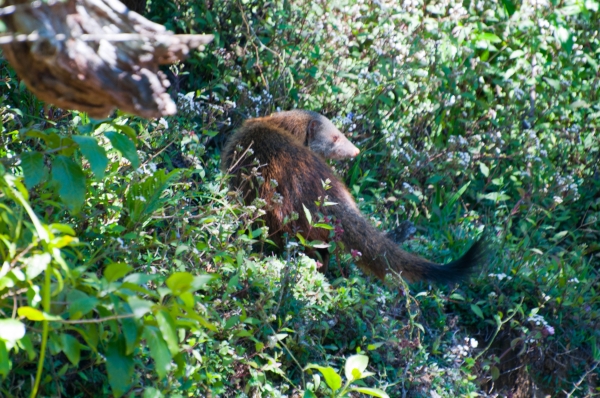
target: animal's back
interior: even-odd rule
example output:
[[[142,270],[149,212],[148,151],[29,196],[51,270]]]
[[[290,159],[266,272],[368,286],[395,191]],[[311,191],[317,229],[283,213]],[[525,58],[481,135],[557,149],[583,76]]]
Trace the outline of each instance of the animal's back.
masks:
[[[263,199],[274,208],[266,214],[265,218],[270,229],[270,234],[276,234],[275,243],[281,243],[278,235],[282,232],[293,233],[293,225],[310,239],[328,240],[329,231],[322,229],[314,229],[310,227],[302,211],[304,205],[313,213],[319,211],[315,203],[319,198],[324,199],[326,195],[333,197],[348,197],[354,203],[345,187],[334,175],[325,162],[286,131],[261,120],[249,120],[232,137],[224,151],[224,168],[234,175],[233,186],[242,186],[246,203],[251,203],[257,196]],[[256,164],[252,164],[255,158],[260,164],[257,170],[265,180],[259,187],[255,178],[244,181],[242,170],[246,170],[244,174],[249,175]],[[282,225],[286,216],[290,216],[295,211],[300,217],[296,222]],[[238,162],[238,158],[249,146],[254,152]],[[330,189],[326,190],[322,185],[325,180],[330,180]],[[252,184],[255,186],[243,186],[243,184]],[[241,150],[235,149],[239,146]]]

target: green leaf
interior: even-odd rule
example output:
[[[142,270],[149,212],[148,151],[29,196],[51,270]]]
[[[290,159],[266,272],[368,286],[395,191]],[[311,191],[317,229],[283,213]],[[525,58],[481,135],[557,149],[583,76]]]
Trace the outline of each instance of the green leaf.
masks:
[[[34,308],[27,306],[23,306],[18,309],[17,312],[20,317],[24,317],[30,320],[35,321],[41,321],[45,320],[54,321],[63,320],[60,317],[48,314]]]
[[[240,317],[239,315],[236,315],[229,317],[225,323],[224,328],[226,330],[227,330],[238,324],[240,321]]]
[[[134,366],[134,362],[132,357],[124,354],[125,350],[124,343],[120,340],[112,341],[108,346],[105,354],[107,371],[108,375],[108,380],[115,397],[120,397],[128,391],[133,381]]]
[[[546,83],[556,90],[560,90],[561,89],[560,82],[557,80],[552,79],[545,77],[542,79],[547,82]]]
[[[173,356],[179,352],[178,341],[176,333],[176,329],[174,321],[171,316],[168,312],[164,310],[159,310],[155,315],[158,326],[162,334],[163,339],[165,340],[170,351]]]
[[[463,296],[457,293],[453,293],[450,297],[450,299],[459,300],[459,301],[463,301],[465,300]]]
[[[192,274],[188,272],[175,272],[167,279],[166,284],[175,296],[178,296],[185,292],[190,290],[194,278]]]
[[[3,340],[13,342],[19,340],[25,336],[25,324],[15,319],[0,319],[0,340]]]
[[[480,198],[492,200],[495,202],[504,201],[510,199],[510,196],[509,196],[502,192],[492,192],[487,194],[478,196],[480,197]]]
[[[346,360],[345,367],[345,375],[348,381],[353,381],[358,380],[362,378],[362,374],[366,369],[368,365],[369,359],[366,355],[357,354],[351,356]]]
[[[485,319],[483,314],[482,311],[479,306],[475,304],[471,304],[471,309],[476,315],[482,319]]]
[[[92,137],[80,136],[72,136],[72,138],[79,146],[82,153],[88,160],[90,164],[90,167],[97,180],[103,179],[108,162],[105,149],[99,145],[96,139]]]
[[[50,263],[52,258],[49,253],[44,253],[40,254],[36,254],[30,257],[25,260],[25,271],[28,281],[33,279],[43,272]]]
[[[569,106],[571,109],[586,108],[586,109],[590,107],[590,106],[586,101],[582,100],[577,100],[570,104]]]
[[[47,170],[44,164],[44,155],[39,152],[26,152],[21,155],[21,165],[23,172],[25,185],[30,189],[44,180],[47,174]]]
[[[305,390],[303,397],[304,398],[317,398],[317,397],[313,392],[309,390]]]
[[[563,49],[570,55],[574,44],[573,38],[571,33],[565,26],[559,25],[561,26],[556,26],[555,31],[555,35],[556,39],[560,42]]]
[[[126,354],[129,355],[133,353],[135,349],[138,345],[138,339],[139,335],[138,326],[135,320],[131,318],[125,318],[121,320],[121,328],[122,334],[125,340],[126,346]]]
[[[374,388],[358,387],[354,387],[349,390],[354,391],[355,391],[360,393],[382,398],[389,398],[389,397],[386,392],[382,390]]]
[[[138,319],[142,317],[146,314],[152,311],[152,307],[155,304],[150,301],[138,298],[137,296],[132,296],[128,298],[128,303],[133,313],[135,318]]]
[[[0,374],[3,378],[7,376],[10,371],[10,370],[12,363],[8,354],[8,350],[7,349],[6,344],[4,341],[0,340]]]
[[[70,319],[79,319],[87,314],[94,309],[97,305],[99,301],[96,297],[90,297],[82,293],[84,296],[71,301],[68,308]]]
[[[313,224],[312,223],[312,216],[310,212],[303,203],[303,207],[305,215],[309,225]]]
[[[489,169],[485,163],[481,162],[479,164],[480,170],[485,177],[487,178],[489,175]]]
[[[125,134],[126,135],[135,143],[137,139],[137,135],[134,129],[131,127],[125,124],[118,124],[114,122],[110,124],[117,130]]]
[[[551,240],[556,241],[558,241],[565,237],[569,232],[570,231],[562,231],[554,235],[551,239]]]
[[[123,277],[133,270],[132,267],[124,263],[112,263],[106,267],[103,274],[106,279],[110,282],[112,282]]]
[[[503,41],[496,35],[492,33],[489,33],[485,32],[487,33],[482,33],[477,36],[478,39],[492,43],[499,43]]]
[[[140,165],[139,157],[138,156],[135,145],[131,139],[125,135],[114,131],[109,131],[104,133],[111,142],[112,146],[120,152],[125,158],[129,160],[134,168],[137,169]]]
[[[77,366],[80,360],[80,344],[76,338],[68,334],[62,333],[60,337],[62,348],[62,350],[73,365]]]
[[[333,368],[329,367],[324,367],[312,364],[309,364],[304,370],[311,369],[315,369],[321,372],[324,378],[326,383],[334,392],[338,390],[342,387],[342,379]]]
[[[59,188],[58,192],[61,199],[73,213],[77,213],[83,204],[85,200],[86,189],[85,176],[80,166],[68,157],[60,155],[55,158],[52,163],[52,179],[58,183]]]
[[[158,390],[152,387],[145,387],[144,392],[142,396],[142,398],[162,398],[164,397],[162,393]]]
[[[146,341],[146,345],[150,348],[150,354],[154,361],[156,371],[160,379],[163,379],[171,368],[172,355],[167,345],[161,336],[158,329],[152,326],[148,326],[144,328],[143,337]]]
[[[498,367],[494,366],[492,366],[490,370],[491,372],[491,376],[494,381],[498,379],[500,376],[500,371]]]
[[[210,282],[218,278],[218,276],[214,274],[204,274],[206,275],[201,275],[195,276],[192,282],[191,287],[191,291],[195,291],[200,289],[202,288]]]
[[[450,210],[454,204],[464,193],[470,184],[471,182],[469,181],[458,190],[448,201],[445,207]]]
[[[507,13],[509,17],[509,18],[515,13],[516,9],[516,7],[514,3],[510,0],[502,0],[502,2]]]

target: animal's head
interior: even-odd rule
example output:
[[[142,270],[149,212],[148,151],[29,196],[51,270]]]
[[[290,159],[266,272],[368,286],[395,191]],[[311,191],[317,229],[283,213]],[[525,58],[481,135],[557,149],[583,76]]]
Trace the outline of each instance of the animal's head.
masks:
[[[319,155],[327,159],[335,159],[337,160],[356,157],[359,153],[359,149],[350,142],[335,126],[329,119],[315,112],[304,110],[292,110],[273,114],[269,117],[281,127],[289,132],[296,137],[306,146]]]

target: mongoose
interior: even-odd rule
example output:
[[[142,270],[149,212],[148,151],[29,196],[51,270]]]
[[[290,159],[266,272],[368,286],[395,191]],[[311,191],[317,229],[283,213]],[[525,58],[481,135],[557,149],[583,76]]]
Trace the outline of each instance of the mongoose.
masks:
[[[326,159],[331,159],[338,160],[355,157],[360,153],[359,149],[348,140],[335,126],[329,119],[313,111],[301,110],[292,110],[275,113],[267,117],[251,119],[255,122],[262,121],[274,126],[279,127],[287,131],[296,138],[298,142],[309,148],[315,153]]]
[[[339,221],[343,230],[340,237],[346,250],[355,250],[361,253],[356,262],[361,269],[382,279],[392,270],[410,282],[421,280],[449,283],[463,279],[482,259],[485,249],[481,240],[475,243],[462,258],[445,265],[436,264],[404,251],[368,222],[362,215],[347,188],[333,173],[323,159],[308,146],[280,124],[267,117],[247,120],[230,138],[222,154],[222,168],[232,174],[231,186],[241,189],[245,203],[250,204],[257,198],[261,198],[268,204],[264,218],[272,239],[278,246],[283,247],[283,233],[288,233],[293,237],[298,230],[308,240],[331,241],[329,230],[312,227],[305,216],[303,205],[313,214],[321,212],[326,216]],[[326,197],[337,205],[317,206],[316,201],[323,203]],[[240,155],[248,148],[252,148],[252,155],[240,159]],[[289,219],[293,212],[299,215],[298,219],[284,224],[284,220]],[[329,189],[323,187],[326,180],[330,180]],[[259,165],[252,163],[252,159],[258,159]]]

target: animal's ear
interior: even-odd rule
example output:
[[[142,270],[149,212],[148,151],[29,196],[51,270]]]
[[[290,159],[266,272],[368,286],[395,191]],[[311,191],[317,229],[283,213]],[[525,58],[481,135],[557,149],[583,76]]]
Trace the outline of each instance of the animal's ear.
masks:
[[[305,144],[307,147],[309,143],[313,140],[314,140],[322,126],[321,122],[317,120],[313,119],[308,124],[306,134],[306,139]]]

